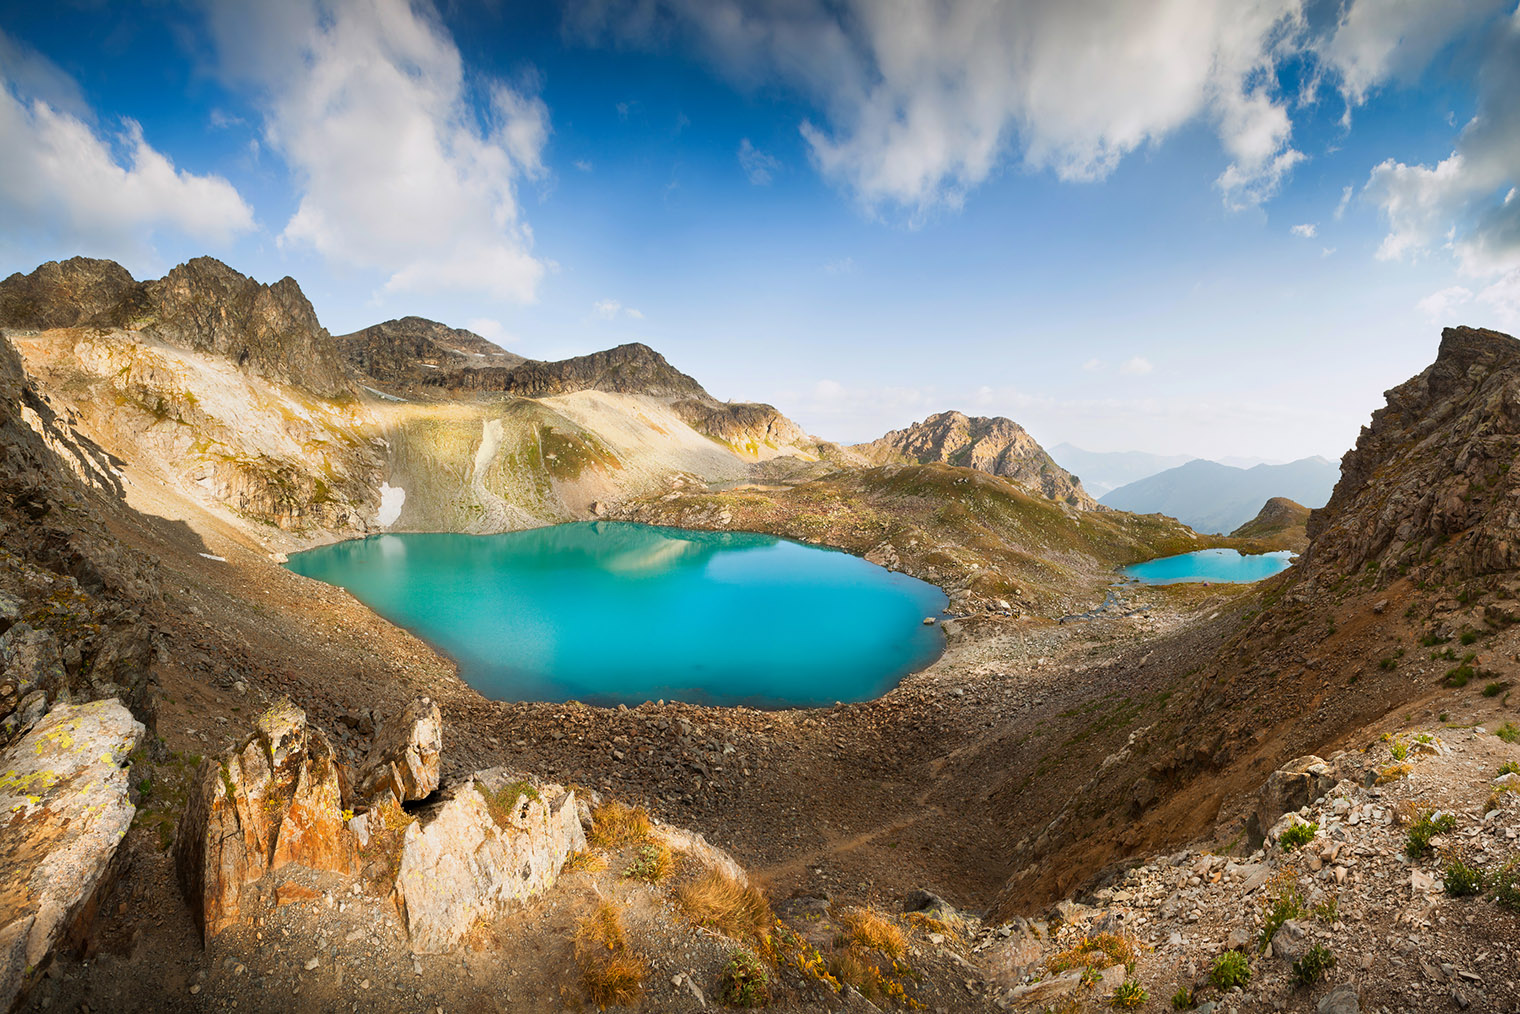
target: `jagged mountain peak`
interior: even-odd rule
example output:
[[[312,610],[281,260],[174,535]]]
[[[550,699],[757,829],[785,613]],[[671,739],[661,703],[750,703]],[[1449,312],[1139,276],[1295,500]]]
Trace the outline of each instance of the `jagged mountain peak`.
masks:
[[[924,464],[938,462],[962,466],[1004,477],[1045,497],[1085,510],[1096,509],[1096,503],[1081,487],[1080,480],[1059,466],[1021,425],[1008,418],[969,416],[957,410],[946,410],[902,429],[891,431],[877,440],[851,448],[875,464],[908,461]]]
[[[1327,505],[1310,516],[1306,572],[1327,578],[1364,569],[1376,571],[1378,583],[1388,583],[1401,573],[1426,572],[1460,580],[1520,568],[1520,476],[1511,469],[1520,449],[1520,341],[1495,330],[1466,327],[1444,328],[1436,360],[1420,374],[1387,392],[1387,405],[1377,410],[1341,463],[1341,477]]]

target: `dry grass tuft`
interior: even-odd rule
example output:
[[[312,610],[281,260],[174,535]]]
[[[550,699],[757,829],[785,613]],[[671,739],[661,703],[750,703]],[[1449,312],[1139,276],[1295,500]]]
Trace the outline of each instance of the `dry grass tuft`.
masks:
[[[768,932],[775,920],[763,891],[751,885],[745,885],[716,870],[710,870],[697,880],[676,890],[677,901],[692,921],[736,939],[760,939]]]
[[[588,838],[593,845],[608,849],[614,849],[629,845],[647,842],[651,835],[652,828],[648,812],[643,807],[629,807],[615,801],[608,801],[592,811],[593,829]]]
[[[1413,765],[1407,761],[1387,766],[1378,770],[1376,784],[1381,785],[1396,781],[1407,777],[1413,771]]]
[[[604,853],[596,850],[587,849],[577,851],[568,856],[562,868],[562,875],[580,872],[593,873],[602,872],[608,868],[608,860]]]
[[[846,911],[840,919],[850,943],[872,950],[877,950],[893,958],[899,958],[906,952],[906,939],[901,928],[885,916],[872,909],[857,908]]]
[[[1072,946],[1049,960],[1047,966],[1051,972],[1062,972],[1081,967],[1098,970],[1120,964],[1132,970],[1140,955],[1136,941],[1127,935],[1108,932],[1082,937]]]
[[[649,968],[641,957],[628,948],[618,909],[610,902],[603,900],[594,912],[579,921],[574,940],[575,960],[581,971],[581,984],[591,1002],[604,1009],[608,1006],[633,1004],[639,999]]]

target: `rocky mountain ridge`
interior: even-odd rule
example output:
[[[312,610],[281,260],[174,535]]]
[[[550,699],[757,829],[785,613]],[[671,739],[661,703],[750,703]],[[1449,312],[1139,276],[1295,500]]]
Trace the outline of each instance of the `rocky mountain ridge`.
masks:
[[[1312,510],[1286,497],[1273,497],[1267,501],[1255,517],[1230,533],[1232,537],[1265,540],[1286,549],[1301,553],[1308,546],[1307,523]]]
[[[1079,480],[1058,465],[1020,425],[1004,417],[969,417],[957,411],[945,411],[929,417],[902,430],[894,430],[869,443],[855,445],[850,449],[875,465],[907,461],[922,464],[938,462],[975,469],[1005,478],[1044,497],[1083,510],[1096,510],[1097,504],[1082,488]]]

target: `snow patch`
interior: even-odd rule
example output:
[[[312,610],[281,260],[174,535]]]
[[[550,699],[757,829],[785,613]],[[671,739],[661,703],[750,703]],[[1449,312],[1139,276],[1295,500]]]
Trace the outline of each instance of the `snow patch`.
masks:
[[[206,559],[218,562],[226,562],[225,558],[221,556],[208,553],[200,552],[198,555]]]
[[[381,500],[378,515],[378,523],[383,527],[388,528],[399,519],[407,495],[403,487],[392,487],[383,481],[379,490]]]

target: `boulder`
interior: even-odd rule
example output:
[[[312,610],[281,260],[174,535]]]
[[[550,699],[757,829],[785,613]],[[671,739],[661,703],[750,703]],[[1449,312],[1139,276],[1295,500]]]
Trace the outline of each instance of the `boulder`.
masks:
[[[438,706],[425,696],[412,701],[402,712],[384,721],[376,732],[373,743],[362,764],[358,778],[358,793],[361,800],[370,800],[389,791],[399,803],[420,800],[432,794],[439,786],[439,763],[442,745],[442,718]]]
[[[1263,830],[1272,828],[1285,813],[1295,811],[1321,797],[1331,790],[1336,783],[1335,775],[1323,759],[1312,754],[1297,758],[1270,774],[1258,792],[1256,818],[1258,827]]]
[[[113,869],[113,860],[136,812],[129,795],[129,776],[124,764],[143,736],[144,728],[118,700],[102,700],[82,705],[58,705],[0,759],[0,930],[0,1009],[11,1009],[34,971],[43,965],[55,946],[89,917]]]
[[[478,920],[492,920],[514,902],[538,894],[553,885],[568,855],[586,846],[573,792],[553,784],[537,784],[501,767],[478,773],[405,829],[395,889],[405,920],[412,950],[417,953],[440,953],[458,946]]]
[[[31,627],[27,622],[17,622],[0,637],[0,716],[0,742],[10,742],[24,733],[46,713],[48,702],[61,698],[67,701],[67,681],[63,662],[55,639],[49,632]]]
[[[1356,987],[1349,983],[1343,983],[1334,987],[1320,999],[1316,1007],[1317,1014],[1361,1014],[1360,998]]]
[[[305,713],[284,699],[258,719],[254,734],[219,758],[205,758],[192,785],[175,846],[176,872],[193,915],[207,940],[242,917],[243,888],[274,870],[292,862],[312,869],[349,873],[354,866],[355,842],[342,820],[340,778],[333,748],[323,732],[307,725]]]

